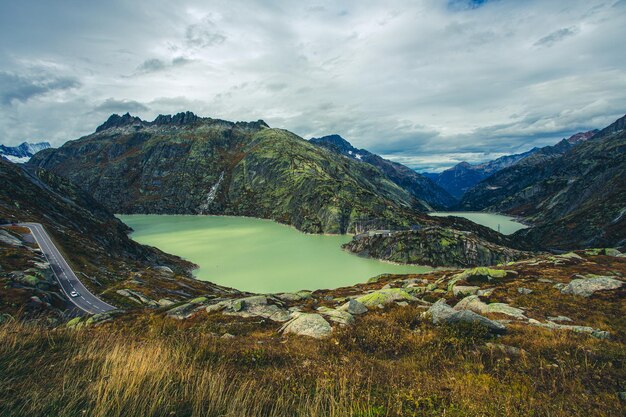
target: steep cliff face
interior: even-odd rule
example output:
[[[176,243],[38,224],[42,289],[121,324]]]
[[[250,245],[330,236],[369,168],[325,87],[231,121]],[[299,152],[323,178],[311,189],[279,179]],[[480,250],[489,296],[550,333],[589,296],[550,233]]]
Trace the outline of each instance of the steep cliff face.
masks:
[[[461,203],[462,208],[470,210],[485,210],[503,212],[523,217],[533,224],[533,228],[515,233],[531,240],[535,245],[546,248],[572,249],[578,247],[624,245],[626,237],[626,180],[626,133],[623,129],[625,117],[595,135],[590,139],[574,146],[564,141],[555,147],[545,148],[511,167],[501,171],[478,185],[467,193]]]
[[[416,222],[420,216],[414,211],[422,206],[412,195],[389,180],[377,168],[347,159],[312,144],[285,130],[271,129],[262,121],[249,123],[233,122],[198,117],[189,112],[172,116],[160,116],[151,123],[129,115],[113,116],[93,134],[67,143],[60,148],[39,153],[29,164],[45,168],[67,178],[87,191],[111,211],[122,213],[219,214],[245,215],[272,219],[295,226],[306,232],[344,233],[353,230],[358,219],[369,218],[383,219],[396,227],[406,227]]]
[[[457,204],[457,201],[445,190],[440,187],[428,178],[418,173],[406,166],[383,158],[364,149],[357,149],[339,135],[330,135],[319,138],[311,138],[310,142],[351,159],[372,165],[377,168],[391,181],[414,196],[421,204],[424,210],[437,210],[449,208]]]
[[[438,267],[461,267],[488,266],[532,257],[532,253],[513,249],[479,237],[475,233],[434,226],[412,231],[407,231],[356,236],[352,241],[344,245],[344,249],[359,255],[400,263],[427,265]]]

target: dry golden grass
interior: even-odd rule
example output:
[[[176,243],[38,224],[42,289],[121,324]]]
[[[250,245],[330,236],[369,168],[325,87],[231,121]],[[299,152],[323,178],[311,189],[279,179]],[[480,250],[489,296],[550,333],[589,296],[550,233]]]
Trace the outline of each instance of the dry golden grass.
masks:
[[[552,416],[619,416],[625,411],[616,394],[624,380],[624,360],[626,355],[620,342],[595,340],[587,336],[514,325],[511,334],[496,341],[525,349],[521,356],[509,356],[486,348],[487,335],[473,328],[436,328],[416,318],[420,310],[412,307],[398,307],[358,320],[356,326],[339,330],[331,339],[320,341],[296,337],[281,339],[270,329],[231,339],[220,339],[200,330],[156,316],[144,321],[134,320],[93,328],[47,330],[42,327],[14,322],[0,326],[0,415],[99,416],[290,416]]]

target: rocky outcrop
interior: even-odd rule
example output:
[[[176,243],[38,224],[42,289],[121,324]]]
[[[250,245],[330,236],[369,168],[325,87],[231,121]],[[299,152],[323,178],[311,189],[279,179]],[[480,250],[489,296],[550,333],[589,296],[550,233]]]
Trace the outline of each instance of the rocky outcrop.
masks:
[[[562,294],[572,295],[586,297],[592,296],[595,292],[600,291],[614,290],[623,286],[623,282],[613,277],[607,276],[593,276],[591,277],[588,276],[574,279],[561,290]]]
[[[488,266],[528,258],[532,253],[518,250],[490,241],[472,232],[439,227],[435,226],[430,226],[416,230],[396,232],[363,234],[355,236],[352,241],[344,245],[344,249],[362,256],[371,257],[399,263],[426,265],[437,267],[445,266],[452,267]],[[508,242],[503,237],[502,242]]]

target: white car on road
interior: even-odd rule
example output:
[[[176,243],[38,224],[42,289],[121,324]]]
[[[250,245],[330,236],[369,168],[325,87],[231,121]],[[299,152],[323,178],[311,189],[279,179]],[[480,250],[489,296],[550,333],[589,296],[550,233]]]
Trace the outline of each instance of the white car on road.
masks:
[[[70,296],[74,298],[79,296],[79,293],[76,291],[74,290],[70,292]]]

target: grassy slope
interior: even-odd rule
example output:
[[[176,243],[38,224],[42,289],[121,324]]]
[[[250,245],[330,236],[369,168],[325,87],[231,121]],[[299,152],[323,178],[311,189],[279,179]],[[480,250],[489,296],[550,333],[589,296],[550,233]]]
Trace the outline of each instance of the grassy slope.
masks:
[[[526,308],[527,316],[543,321],[550,315],[566,314],[576,322],[611,331],[614,339],[602,340],[566,331],[554,332],[521,324],[510,323],[508,335],[492,340],[478,327],[436,327],[420,317],[421,309],[414,306],[381,308],[359,317],[353,327],[337,328],[330,339],[320,341],[298,337],[279,337],[276,323],[203,313],[185,322],[174,321],[158,313],[132,313],[104,325],[50,331],[39,327],[13,323],[0,328],[0,415],[185,416],[459,416],[620,416],[625,410],[616,393],[623,390],[625,349],[624,290],[598,294],[588,299],[562,295],[542,278],[566,283],[574,273],[626,274],[626,259],[603,256],[585,256],[585,261],[527,262],[507,266],[520,272],[516,279],[482,286],[497,287],[488,299]],[[340,296],[390,284],[403,277],[391,276],[378,283],[316,294],[321,301],[327,295]],[[524,352],[515,354],[488,347],[488,342],[518,347]],[[446,272],[433,272],[419,277],[435,283]],[[524,296],[516,290],[520,285],[535,291]],[[217,337],[226,332],[236,335],[233,340]]]

